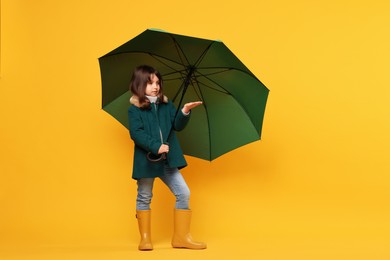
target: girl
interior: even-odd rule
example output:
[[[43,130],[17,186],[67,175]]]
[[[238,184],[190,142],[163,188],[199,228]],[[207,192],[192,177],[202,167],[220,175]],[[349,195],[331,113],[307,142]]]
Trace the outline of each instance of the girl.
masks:
[[[181,110],[176,113],[176,109],[173,104],[163,93],[162,77],[158,71],[147,65],[137,67],[134,71],[130,85],[130,89],[133,95],[130,100],[131,105],[128,110],[130,135],[135,144],[134,149],[134,157],[132,178],[137,181],[137,192],[136,209],[141,241],[139,245],[139,250],[153,250],[151,239],[151,213],[150,206],[152,195],[153,184],[156,177],[160,178],[169,188],[176,197],[176,202],[174,214],[174,234],[172,240],[173,248],[206,249],[206,244],[193,241],[190,232],[191,211],[189,207],[190,191],[179,170],[187,165],[177,138],[172,128],[177,131],[183,130],[189,120],[191,109],[202,104],[202,101],[186,103]],[[149,154],[165,156],[165,160],[152,162],[146,158]]]

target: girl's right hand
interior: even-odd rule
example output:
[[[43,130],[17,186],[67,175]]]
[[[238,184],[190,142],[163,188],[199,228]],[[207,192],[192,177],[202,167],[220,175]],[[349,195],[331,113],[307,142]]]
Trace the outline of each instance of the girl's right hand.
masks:
[[[162,144],[159,149],[158,154],[168,153],[169,151],[169,146],[165,144]]]

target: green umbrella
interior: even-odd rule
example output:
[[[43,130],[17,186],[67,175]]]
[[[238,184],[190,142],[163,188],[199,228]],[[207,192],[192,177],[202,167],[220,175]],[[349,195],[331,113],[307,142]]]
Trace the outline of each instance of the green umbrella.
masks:
[[[129,85],[132,73],[135,67],[146,64],[156,68],[162,75],[164,82],[164,93],[180,109],[181,104],[199,100],[203,101],[203,105],[194,109],[191,116],[191,120],[183,131],[177,133],[181,146],[185,154],[210,161],[236,148],[260,139],[265,108],[269,90],[222,42],[169,33],[164,31],[148,29],[129,41],[103,56],[99,58],[102,83],[102,105],[103,109],[128,128],[128,121],[127,110],[130,96]]]

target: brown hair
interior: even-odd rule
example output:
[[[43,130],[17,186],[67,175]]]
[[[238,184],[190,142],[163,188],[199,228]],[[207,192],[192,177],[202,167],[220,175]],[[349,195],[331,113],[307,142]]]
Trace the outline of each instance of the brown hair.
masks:
[[[154,74],[159,80],[160,86],[160,90],[158,95],[158,99],[163,102],[163,82],[161,74],[154,68],[150,66],[146,65],[143,65],[136,67],[133,73],[130,84],[129,88],[132,93],[138,98],[139,104],[142,109],[150,109],[150,102],[146,96],[145,91],[147,84],[151,82],[152,75]]]

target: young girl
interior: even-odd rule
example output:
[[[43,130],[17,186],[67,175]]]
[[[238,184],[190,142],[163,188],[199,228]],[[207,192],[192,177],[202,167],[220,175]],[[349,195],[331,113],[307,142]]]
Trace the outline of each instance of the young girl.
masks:
[[[130,88],[133,95],[130,100],[131,105],[128,110],[130,135],[135,144],[134,148],[133,177],[137,181],[138,189],[136,208],[138,223],[141,239],[138,250],[153,250],[151,239],[151,212],[150,205],[152,197],[153,184],[156,177],[160,178],[169,188],[176,197],[176,202],[174,214],[174,234],[172,240],[173,248],[206,249],[206,244],[193,241],[190,232],[191,211],[189,207],[190,190],[179,170],[187,165],[174,130],[179,131],[183,129],[189,120],[191,109],[202,104],[202,101],[186,103],[181,110],[176,113],[176,109],[173,104],[163,93],[162,77],[158,71],[149,66],[144,65],[136,68],[131,79]],[[163,161],[152,162],[147,158],[148,154],[165,156]]]

